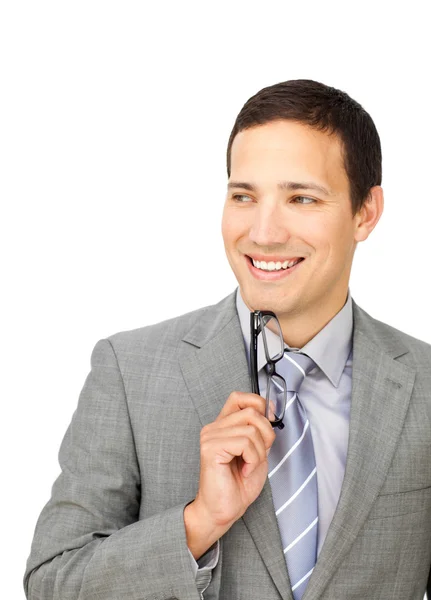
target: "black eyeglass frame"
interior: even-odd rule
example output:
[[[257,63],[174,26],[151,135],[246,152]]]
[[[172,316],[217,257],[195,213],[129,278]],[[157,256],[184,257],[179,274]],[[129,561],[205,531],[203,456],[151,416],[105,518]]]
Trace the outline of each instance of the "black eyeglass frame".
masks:
[[[287,394],[287,386],[284,378],[280,374],[276,373],[275,366],[284,356],[284,342],[281,333],[281,328],[278,320],[274,312],[270,311],[250,311],[250,360],[251,382],[252,392],[261,396],[259,386],[257,364],[257,353],[258,335],[262,333],[263,340],[267,364],[267,373],[268,381],[274,374],[284,382],[284,410],[280,417],[274,421],[270,421],[273,428],[278,427],[280,430],[284,428],[283,420],[286,406]],[[265,325],[264,320],[265,317],[273,318],[279,327],[281,340],[281,352],[273,358],[269,354],[268,347],[264,330]],[[269,384],[267,389],[266,408],[265,415],[268,419],[269,397]]]

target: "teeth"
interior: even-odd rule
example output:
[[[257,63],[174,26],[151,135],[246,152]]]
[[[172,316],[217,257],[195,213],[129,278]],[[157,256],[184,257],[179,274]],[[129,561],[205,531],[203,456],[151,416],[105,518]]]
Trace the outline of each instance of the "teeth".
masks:
[[[284,270],[293,266],[298,263],[301,259],[295,259],[290,261],[286,261],[282,263],[277,261],[276,263],[272,261],[268,262],[262,261],[257,261],[252,258],[253,265],[257,268],[267,271],[271,271],[284,269]]]

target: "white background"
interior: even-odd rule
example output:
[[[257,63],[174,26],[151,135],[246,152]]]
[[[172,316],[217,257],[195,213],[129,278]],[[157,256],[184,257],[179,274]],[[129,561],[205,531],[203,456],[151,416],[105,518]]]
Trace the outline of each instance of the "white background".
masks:
[[[2,527],[2,598],[23,600],[22,578],[36,521],[59,471],[56,454],[88,371],[91,351],[97,340],[116,332],[152,323],[220,300],[237,286],[223,251],[220,222],[227,180],[225,165],[226,144],[236,116],[247,99],[263,87],[288,79],[309,78],[340,88],[359,101],[373,117],[382,140],[385,213],[370,239],[358,247],[351,283],[352,296],[368,313],[431,343],[429,274],[430,166],[429,72],[430,46],[426,2],[393,3],[277,2],[203,2],[51,1],[25,2],[4,0],[0,9],[0,170],[2,285],[1,331],[2,399],[1,435]]]

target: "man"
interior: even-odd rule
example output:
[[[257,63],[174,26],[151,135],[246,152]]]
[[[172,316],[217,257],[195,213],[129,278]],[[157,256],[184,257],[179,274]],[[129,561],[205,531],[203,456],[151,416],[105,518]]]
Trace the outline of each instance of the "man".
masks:
[[[97,343],[92,355],[92,368],[60,450],[61,473],[39,518],[25,576],[26,596],[32,600],[263,599],[270,600],[423,599],[431,565],[431,346],[373,319],[352,300],[348,286],[355,247],[373,231],[383,211],[380,140],[370,116],[345,93],[311,80],[293,80],[265,88],[248,100],[238,116],[228,143],[228,186],[222,226],[226,254],[240,287],[219,303],[146,328],[118,334]]]

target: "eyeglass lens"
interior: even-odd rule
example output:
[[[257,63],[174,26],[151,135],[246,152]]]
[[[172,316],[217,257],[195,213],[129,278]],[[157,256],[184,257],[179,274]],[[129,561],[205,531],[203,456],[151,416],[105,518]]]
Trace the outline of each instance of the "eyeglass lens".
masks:
[[[281,419],[284,413],[286,400],[286,384],[283,378],[275,373],[270,374],[267,367],[266,390],[265,396],[266,398],[266,416],[271,421],[275,421]],[[267,362],[280,360],[284,352],[284,343],[280,326],[278,320],[273,317],[265,314],[262,318],[262,336]],[[279,344],[268,344],[268,329],[279,336]]]
[[[271,375],[273,376],[267,376],[266,389],[266,396],[267,416],[271,422],[281,419],[284,413],[286,398],[286,385],[284,380],[276,374]]]

